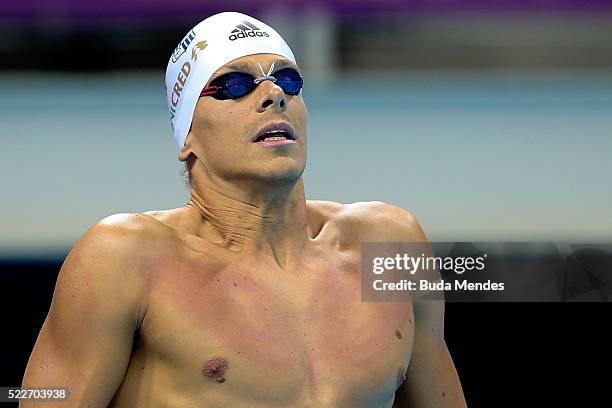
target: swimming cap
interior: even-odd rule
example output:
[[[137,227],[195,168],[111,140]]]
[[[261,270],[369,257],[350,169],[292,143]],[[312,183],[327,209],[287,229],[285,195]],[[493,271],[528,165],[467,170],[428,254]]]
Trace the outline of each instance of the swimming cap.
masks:
[[[168,63],[165,79],[166,94],[174,137],[180,149],[184,146],[185,139],[190,129],[194,110],[202,90],[214,72],[229,62],[244,56],[263,53],[276,54],[295,62],[292,51],[280,35],[268,25],[250,16],[236,12],[223,12],[209,17],[198,24],[182,39],[172,54]]]

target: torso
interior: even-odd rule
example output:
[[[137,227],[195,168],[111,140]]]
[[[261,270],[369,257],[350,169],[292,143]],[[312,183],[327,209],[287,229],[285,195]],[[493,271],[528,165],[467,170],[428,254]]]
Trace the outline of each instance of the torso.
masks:
[[[136,334],[131,359],[123,381],[112,402],[111,407],[228,407],[232,408],[249,407],[323,407],[392,407],[395,391],[402,382],[411,357],[414,332],[414,317],[411,303],[402,302],[361,302],[358,245],[341,244],[341,222],[334,218],[333,211],[318,211],[316,203],[308,202],[309,210],[316,213],[324,228],[309,241],[302,266],[287,272],[272,262],[247,260],[240,252],[233,252],[192,236],[182,234],[171,226],[171,214],[149,214],[158,220],[159,228],[167,228],[162,241],[155,244],[156,250],[143,255],[139,273],[143,276],[147,295],[146,313]]]

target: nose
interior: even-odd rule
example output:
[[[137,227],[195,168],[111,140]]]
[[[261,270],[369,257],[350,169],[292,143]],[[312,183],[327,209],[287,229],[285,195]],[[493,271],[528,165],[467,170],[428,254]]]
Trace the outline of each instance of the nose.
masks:
[[[257,111],[260,113],[270,110],[281,112],[286,110],[287,103],[284,91],[272,81],[267,80],[262,82],[259,86],[262,90],[262,95],[257,106]]]

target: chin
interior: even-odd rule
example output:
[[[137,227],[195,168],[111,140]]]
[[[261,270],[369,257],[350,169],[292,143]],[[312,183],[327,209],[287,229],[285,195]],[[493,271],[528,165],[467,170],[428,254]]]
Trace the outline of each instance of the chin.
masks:
[[[283,185],[292,184],[300,179],[304,171],[305,166],[304,163],[298,163],[294,160],[288,159],[286,160],[274,160],[264,167],[259,169],[253,173],[253,178],[272,184]]]

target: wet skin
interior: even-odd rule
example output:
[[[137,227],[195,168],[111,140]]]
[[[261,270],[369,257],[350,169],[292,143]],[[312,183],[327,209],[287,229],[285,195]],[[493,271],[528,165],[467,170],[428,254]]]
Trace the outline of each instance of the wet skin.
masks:
[[[465,407],[461,387],[443,339],[443,302],[361,302],[359,261],[361,242],[392,241],[421,242],[427,240],[417,221],[403,209],[380,202],[344,204],[305,200],[302,175],[306,161],[307,111],[301,95],[288,96],[270,81],[264,81],[250,94],[238,100],[199,99],[192,127],[178,158],[192,164],[193,186],[189,204],[178,209],[111,216],[95,224],[77,243],[62,266],[50,310],[27,367],[23,385],[69,386],[72,400],[67,404],[44,404],[48,407],[291,407],[295,408],[420,407]],[[268,146],[258,145],[251,140],[263,126],[283,122],[295,130],[295,143]],[[257,61],[266,69],[272,62],[287,63],[272,54],[239,58],[240,68],[258,76]]]

